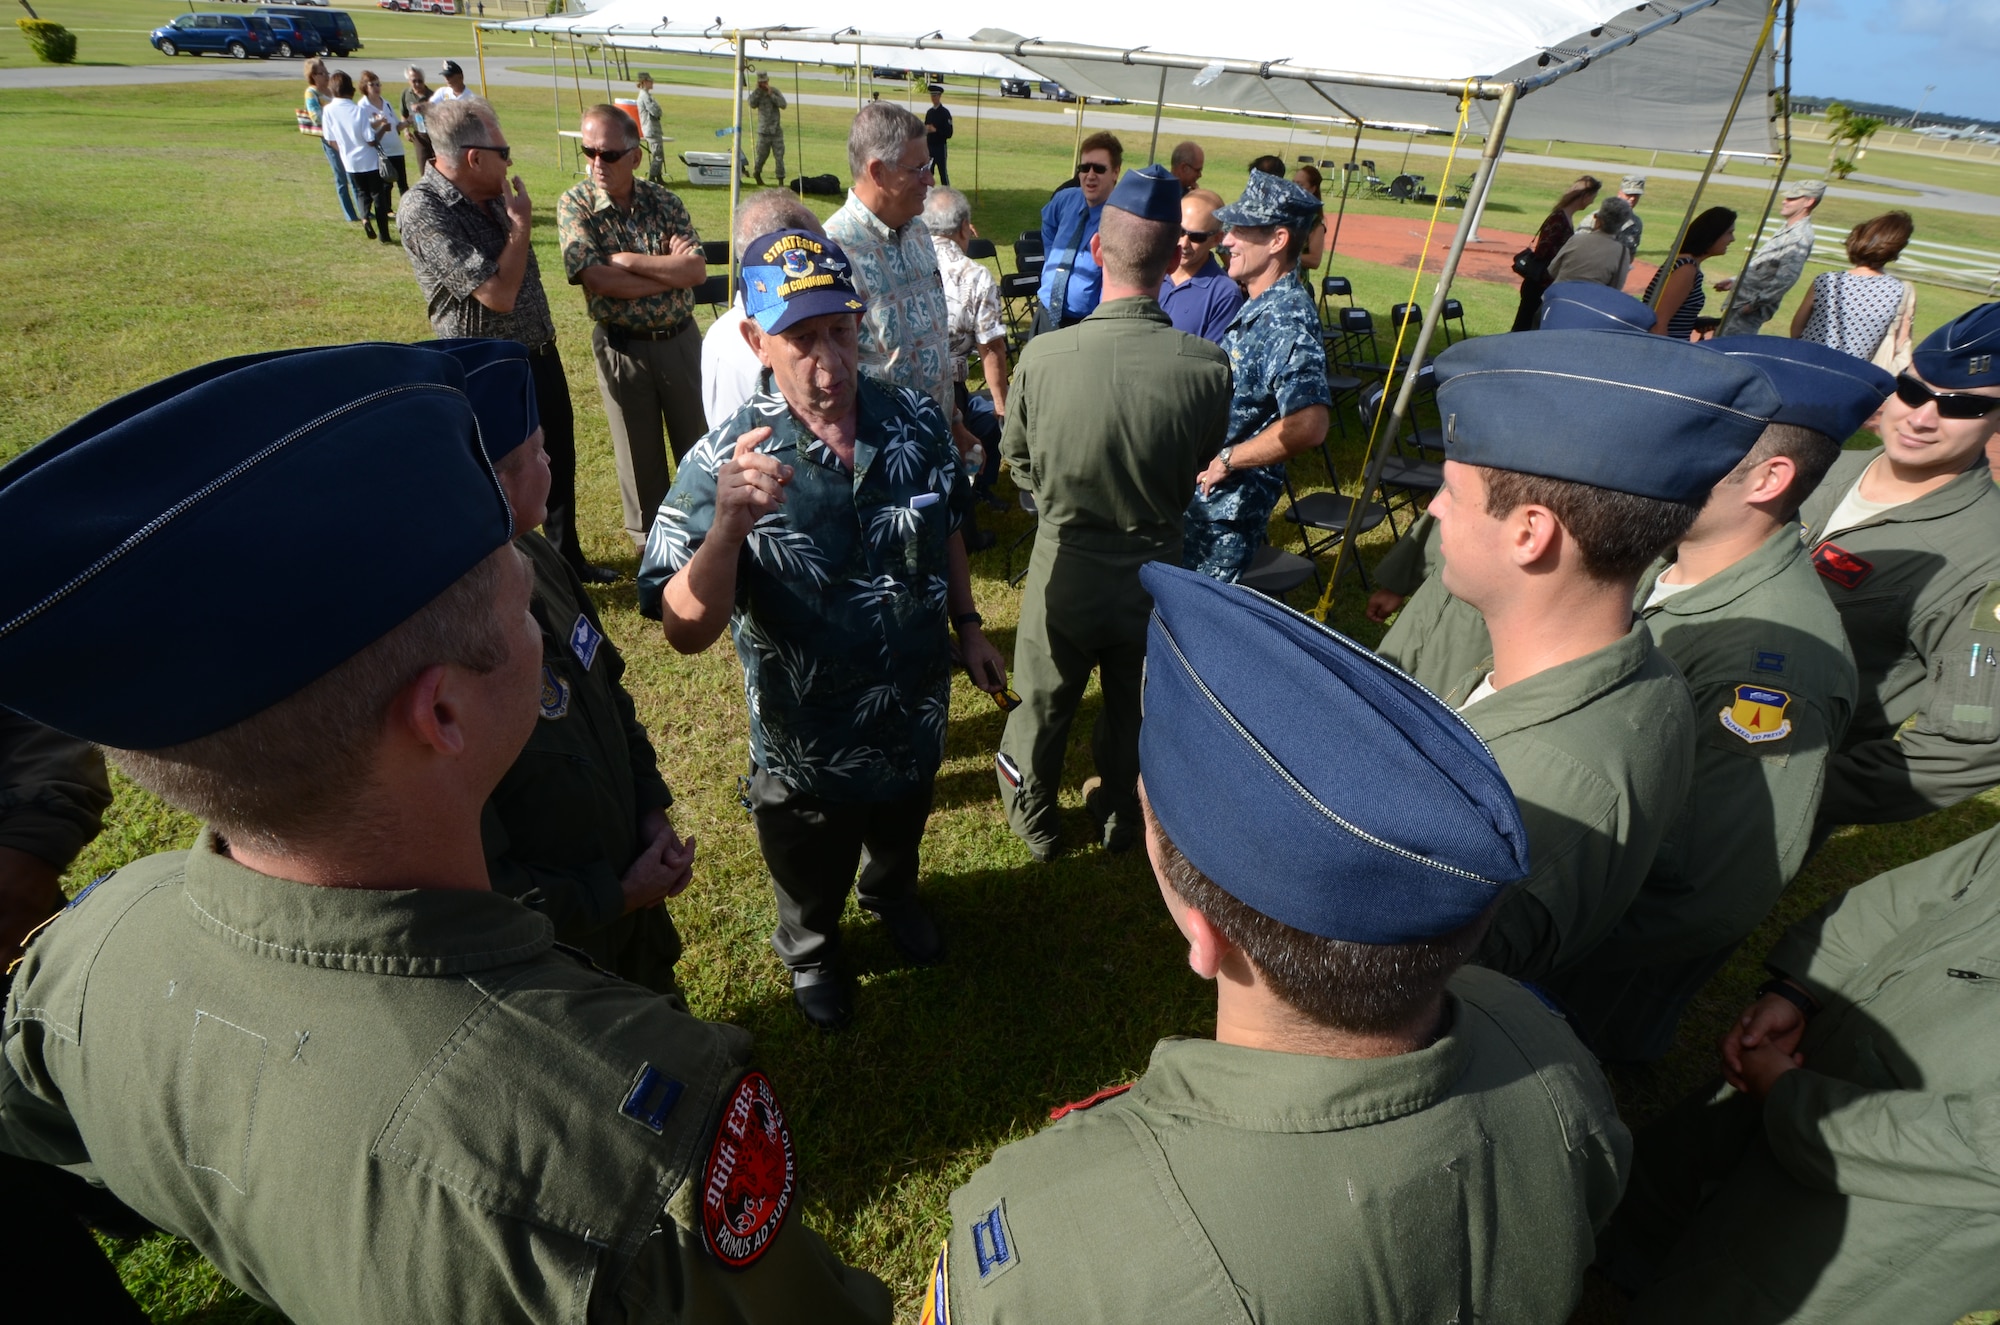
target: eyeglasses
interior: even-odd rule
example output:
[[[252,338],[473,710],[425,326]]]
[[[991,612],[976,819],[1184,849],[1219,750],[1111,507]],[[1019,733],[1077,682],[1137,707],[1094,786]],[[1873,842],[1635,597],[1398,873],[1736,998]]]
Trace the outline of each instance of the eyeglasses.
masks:
[[[594,148],[583,144],[579,149],[584,157],[592,161],[602,160],[608,163],[622,158],[637,150],[636,147],[618,148]]]
[[[918,166],[905,166],[897,163],[895,168],[908,173],[914,176],[921,177],[930,175],[934,172],[935,164],[933,160],[927,158]]]
[[[1197,244],[1206,243],[1220,235],[1220,230],[1197,231],[1183,228],[1181,234],[1186,240]]]
[[[461,149],[465,151],[474,150],[480,150],[492,152],[498,154],[502,160],[511,164],[511,145],[496,145],[470,144]]]
[[[1940,419],[1966,420],[1981,419],[2000,407],[2000,398],[1965,392],[1938,392],[1905,371],[1897,376],[1896,394],[1903,403],[1913,408],[1919,408],[1928,403],[1935,403]]]
[[[1108,174],[1111,168],[1108,164],[1085,162],[1078,165],[1078,174]]]

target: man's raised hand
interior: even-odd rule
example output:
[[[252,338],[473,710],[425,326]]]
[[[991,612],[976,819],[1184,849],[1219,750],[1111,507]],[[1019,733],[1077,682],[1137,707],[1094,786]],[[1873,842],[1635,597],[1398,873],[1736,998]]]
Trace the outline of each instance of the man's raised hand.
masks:
[[[718,471],[714,530],[739,542],[762,517],[775,511],[785,503],[784,486],[792,475],[792,468],[770,455],[760,453],[755,449],[771,436],[772,428],[760,426],[738,437],[732,455]]]

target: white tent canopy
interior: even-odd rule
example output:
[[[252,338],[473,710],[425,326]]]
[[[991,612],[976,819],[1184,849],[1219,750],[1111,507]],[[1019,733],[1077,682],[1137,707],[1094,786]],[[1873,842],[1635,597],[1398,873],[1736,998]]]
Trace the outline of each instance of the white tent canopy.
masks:
[[[1711,147],[1767,13],[1766,0],[1683,0],[1626,7],[1618,0],[1427,0],[1399,6],[1344,1],[1334,21],[1287,27],[1281,47],[1252,26],[1213,30],[1213,12],[1186,0],[1160,0],[1139,13],[1041,0],[1013,0],[1004,27],[948,35],[928,26],[939,11],[914,0],[870,0],[865,27],[784,26],[787,15],[743,10],[718,22],[671,15],[662,0],[612,0],[591,12],[506,23],[505,28],[597,36],[621,48],[725,52],[737,30],[751,35],[753,58],[851,65],[859,43],[863,62],[970,76],[1051,78],[1082,94],[1140,103],[1449,128],[1456,122],[1456,98],[1445,85],[1475,84],[1475,130],[1484,131],[1501,84],[1520,83],[1524,92],[1513,114],[1509,135],[1686,151]],[[1766,47],[1724,148],[1743,153],[1772,154],[1771,59]]]

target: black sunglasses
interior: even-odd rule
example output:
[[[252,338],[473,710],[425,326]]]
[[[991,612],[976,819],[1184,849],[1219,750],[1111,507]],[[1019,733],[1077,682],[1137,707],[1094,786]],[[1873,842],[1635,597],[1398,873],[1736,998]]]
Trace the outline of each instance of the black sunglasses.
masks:
[[[1934,402],[1941,419],[1968,420],[1984,418],[2000,405],[2000,398],[1965,392],[1937,392],[1908,372],[1898,374],[1895,393],[1905,405],[1915,408]]]
[[[1219,230],[1198,231],[1183,228],[1181,233],[1184,238],[1194,243],[1206,243],[1221,233]]]
[[[637,147],[631,147],[614,149],[610,148],[595,148],[585,145],[579,149],[584,157],[593,161],[602,159],[607,162],[616,161],[637,150]]]
[[[1079,174],[1105,174],[1110,172],[1111,168],[1108,164],[1084,162],[1077,167]]]
[[[511,146],[505,145],[495,145],[473,144],[465,146],[462,150],[482,150],[497,153],[502,160],[511,164]]]

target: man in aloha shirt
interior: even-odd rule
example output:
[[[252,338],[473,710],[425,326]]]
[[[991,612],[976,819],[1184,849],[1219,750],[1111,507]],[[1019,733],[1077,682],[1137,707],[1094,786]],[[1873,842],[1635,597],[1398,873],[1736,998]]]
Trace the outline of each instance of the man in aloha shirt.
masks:
[[[1004,687],[1004,661],[980,631],[958,526],[972,499],[943,412],[926,393],[880,383],[857,370],[860,300],[839,246],[811,232],[785,229],[748,246],[739,282],[746,312],[743,334],[766,368],[751,399],[691,450],[652,527],[640,571],[640,610],[663,621],[669,642],[682,653],[700,652],[729,627],[743,668],[750,721],[751,771],[745,791],[777,897],[779,922],[771,942],[792,972],[795,1002],[815,1025],[834,1030],[851,1017],[852,997],[840,954],[839,917],[865,847],[858,894],[909,959],[927,965],[943,957],[943,940],[916,898],[918,852],[944,747],[950,688],[949,621],[974,682],[992,692]]]

